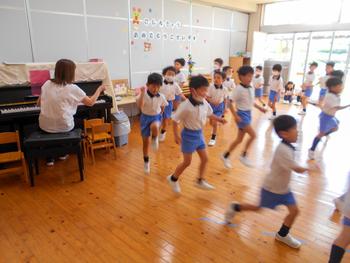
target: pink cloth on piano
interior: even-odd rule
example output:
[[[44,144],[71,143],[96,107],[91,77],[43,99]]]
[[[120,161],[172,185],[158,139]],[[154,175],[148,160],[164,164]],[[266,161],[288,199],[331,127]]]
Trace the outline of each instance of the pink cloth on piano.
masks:
[[[50,71],[48,70],[32,70],[28,73],[30,74],[30,79],[32,95],[41,95],[41,88],[46,81],[50,79]]]

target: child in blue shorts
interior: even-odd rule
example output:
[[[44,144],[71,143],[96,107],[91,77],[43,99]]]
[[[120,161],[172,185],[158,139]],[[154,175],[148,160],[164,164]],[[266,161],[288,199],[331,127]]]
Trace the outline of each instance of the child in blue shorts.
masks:
[[[302,111],[299,112],[299,115],[305,115],[306,113],[306,109],[310,98],[312,94],[314,85],[315,77],[315,71],[318,66],[318,63],[316,62],[312,62],[310,65],[309,70],[310,71],[306,74],[304,83],[302,85],[302,107],[303,107]]]
[[[207,100],[210,104],[213,110],[213,112],[216,116],[221,117],[223,116],[226,109],[226,105],[228,93],[227,87],[223,86],[223,82],[226,78],[226,74],[220,71],[216,71],[214,74],[214,83],[209,86]],[[217,125],[218,127],[217,121],[213,120],[215,121],[210,121],[211,126],[213,127],[212,132],[211,138],[208,144],[208,146],[214,146],[216,143]]]
[[[332,61],[330,61],[326,63],[326,69],[325,67],[326,74],[327,75],[323,76],[319,79],[320,91],[319,96],[318,105],[322,107],[327,91],[326,81],[327,81],[334,70],[335,63]]]
[[[226,124],[226,120],[213,114],[213,111],[210,105],[205,98],[207,95],[209,83],[207,79],[203,76],[200,75],[191,77],[189,85],[191,94],[189,98],[180,104],[177,110],[172,117],[173,121],[174,135],[176,144],[181,144],[181,148],[183,155],[183,161],[176,168],[173,174],[169,175],[167,178],[168,182],[175,193],[180,193],[181,191],[178,179],[183,172],[191,163],[193,153],[197,152],[200,158],[199,176],[196,185],[198,188],[209,190],[215,188],[204,179],[204,175],[208,160],[208,156],[202,130],[205,125],[207,118]],[[181,138],[178,133],[178,126],[181,121],[184,127],[181,133]]]
[[[269,84],[270,88],[268,105],[272,110],[272,114],[270,118],[268,119],[272,120],[276,117],[277,113],[276,108],[276,104],[279,98],[280,94],[283,89],[283,80],[281,76],[282,69],[282,65],[280,64],[275,64],[272,69],[272,76],[270,77]]]
[[[180,96],[184,101],[186,98],[182,93],[182,91],[178,84],[175,81],[175,77],[176,71],[175,67],[171,66],[167,66],[169,67],[164,68],[162,73],[163,75],[164,81],[162,86],[161,87],[159,92],[164,95],[168,103],[168,105],[166,106],[162,115],[162,119],[161,132],[159,136],[159,141],[164,141],[166,136],[166,131],[168,123],[168,122],[171,118],[171,116],[173,109],[173,105],[175,98],[175,96]]]
[[[231,203],[225,215],[226,222],[229,223],[236,213],[246,211],[258,211],[262,208],[268,208],[273,209],[279,205],[283,205],[287,207],[289,212],[284,221],[279,231],[275,236],[276,240],[284,243],[293,248],[299,248],[301,243],[290,235],[289,232],[299,212],[297,204],[293,194],[290,189],[290,183],[292,172],[303,173],[309,170],[299,166],[295,161],[295,147],[291,144],[297,141],[298,134],[296,121],[292,116],[286,115],[282,115],[273,120],[273,125],[276,132],[282,140],[276,149],[271,166],[271,171],[266,176],[260,194],[260,205],[255,205],[243,203]]]
[[[175,81],[180,87],[182,89],[186,81],[186,77],[184,73],[180,70],[185,66],[186,62],[184,58],[178,58],[174,60],[174,66],[176,70]],[[179,95],[175,95],[175,99],[173,105],[174,110],[176,110],[181,101],[181,96]]]
[[[237,86],[233,92],[230,97],[230,110],[232,113],[237,124],[239,130],[237,136],[235,140],[229,147],[229,149],[220,157],[223,161],[226,168],[232,168],[231,162],[229,158],[231,152],[243,141],[245,134],[248,134],[250,137],[245,146],[242,154],[240,157],[240,161],[247,166],[251,167],[252,165],[247,157],[247,152],[251,144],[254,140],[256,138],[256,134],[251,125],[252,116],[251,115],[253,107],[258,108],[261,112],[265,113],[266,109],[262,107],[255,102],[254,93],[254,89],[250,84],[252,80],[254,73],[254,69],[249,66],[242,66],[238,71],[238,75],[241,83]]]
[[[266,106],[265,102],[262,100],[264,83],[264,77],[262,76],[263,70],[262,66],[256,66],[255,69],[255,73],[254,77],[252,81],[253,87],[255,90],[255,96],[256,100],[260,102],[260,104],[264,107]]]
[[[343,225],[342,231],[333,243],[331,250],[329,261],[329,263],[339,263],[341,262],[345,252],[346,247],[350,244],[350,188],[349,188],[345,196],[345,203],[342,211],[343,215],[344,216],[342,221]]]
[[[153,150],[158,150],[158,138],[159,128],[161,121],[162,115],[161,115],[165,108],[168,104],[166,99],[163,95],[158,92],[162,84],[163,80],[162,76],[157,73],[153,73],[148,76],[146,87],[143,87],[140,94],[137,98],[137,104],[141,111],[140,123],[141,129],[141,133],[143,140],[144,169],[144,173],[150,173],[149,150],[149,137],[152,136],[152,146]]]
[[[326,85],[328,88],[328,92],[325,98],[324,103],[321,114],[319,115],[320,123],[319,133],[314,139],[311,147],[309,150],[309,159],[315,159],[315,151],[319,142],[321,141],[322,137],[327,136],[332,133],[338,130],[338,126],[339,122],[335,116],[336,112],[340,110],[344,109],[350,106],[350,105],[344,106],[340,106],[341,98],[340,100],[340,95],[343,89],[343,83],[341,79],[334,77],[332,77],[327,80]]]

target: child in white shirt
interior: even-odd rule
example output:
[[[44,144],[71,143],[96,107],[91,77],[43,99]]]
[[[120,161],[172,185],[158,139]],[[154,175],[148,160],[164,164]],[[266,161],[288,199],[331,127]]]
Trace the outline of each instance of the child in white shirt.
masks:
[[[234,90],[230,98],[230,109],[233,115],[238,127],[238,132],[237,136],[235,140],[230,146],[228,150],[222,155],[222,159],[226,168],[232,168],[231,162],[229,158],[231,152],[242,142],[245,135],[248,134],[250,137],[245,146],[242,154],[240,157],[240,161],[247,166],[253,166],[250,162],[247,157],[247,152],[251,144],[256,138],[256,134],[251,125],[252,117],[252,111],[253,107],[254,107],[265,113],[267,110],[260,106],[255,102],[254,93],[254,89],[250,86],[254,73],[254,69],[249,66],[242,66],[238,71],[239,78],[241,82]]]
[[[141,88],[141,94],[137,98],[137,104],[141,111],[140,122],[141,129],[141,133],[143,140],[144,169],[144,173],[150,173],[149,150],[149,137],[152,136],[152,147],[154,151],[158,150],[158,140],[159,128],[161,121],[163,112],[168,103],[164,95],[159,93],[159,91],[163,81],[163,79],[161,75],[157,73],[153,73],[148,76],[146,87]]]
[[[223,116],[226,109],[226,104],[228,95],[228,91],[226,87],[224,86],[223,85],[223,81],[226,77],[225,73],[218,71],[217,70],[214,74],[214,83],[209,86],[207,100],[210,104],[213,110],[213,112],[216,116],[221,117]],[[211,138],[208,144],[208,146],[214,146],[216,143],[217,125],[218,127],[217,121],[209,121],[213,128]]]
[[[306,114],[306,110],[308,103],[309,100],[312,94],[314,83],[316,76],[314,71],[315,71],[318,66],[318,63],[316,62],[312,62],[310,65],[309,72],[306,74],[304,84],[303,82],[302,88],[303,92],[302,101],[302,106],[303,108],[301,112],[299,112],[299,115],[304,115]]]
[[[208,160],[208,155],[206,149],[206,145],[204,140],[203,131],[207,118],[226,124],[226,120],[213,114],[213,111],[210,105],[205,98],[207,94],[209,84],[207,79],[200,75],[191,77],[189,85],[190,85],[191,96],[185,101],[180,104],[178,109],[172,117],[173,121],[174,135],[176,144],[181,144],[181,148],[183,155],[183,161],[176,168],[173,174],[169,175],[167,179],[172,189],[176,193],[180,193],[181,191],[178,179],[187,167],[191,164],[192,158],[192,154],[196,151],[198,154],[200,159],[200,163],[198,179],[196,183],[197,187],[208,190],[215,188],[204,179],[204,175]],[[181,133],[181,138],[178,133],[178,126],[181,121],[184,127]]]
[[[264,78],[262,75],[262,70],[263,70],[262,66],[256,66],[255,70],[255,74],[252,83],[255,90],[255,97],[260,103],[264,108],[266,105],[264,101],[262,100],[264,83]]]
[[[232,77],[233,72],[232,67],[228,66],[224,66],[223,69],[223,73],[225,73],[226,77],[226,78],[223,83],[223,86],[227,89],[229,93],[233,92],[236,86],[234,79]]]
[[[299,166],[295,161],[295,147],[291,144],[297,141],[298,134],[296,121],[292,116],[286,115],[281,115],[274,120],[273,123],[275,131],[282,140],[275,152],[271,166],[271,172],[266,176],[261,190],[260,199],[260,204],[256,205],[243,203],[231,203],[226,213],[225,218],[226,222],[230,222],[236,213],[247,211],[258,211],[262,208],[266,208],[275,209],[278,205],[283,205],[287,207],[289,213],[285,218],[283,223],[278,233],[276,233],[276,240],[284,243],[293,248],[298,248],[301,246],[301,242],[293,238],[289,233],[290,230],[299,212],[299,210],[294,195],[290,189],[290,183],[292,172],[303,173],[309,170]]]
[[[186,77],[184,73],[180,70],[185,66],[186,62],[185,59],[181,58],[178,58],[174,60],[174,66],[176,70],[175,81],[179,86],[182,89],[186,81]],[[181,101],[181,97],[180,95],[176,95],[175,98],[173,105],[174,110],[176,110]]]
[[[161,132],[159,136],[159,141],[164,141],[166,136],[166,131],[168,123],[168,122],[171,118],[171,116],[173,109],[173,103],[175,100],[176,95],[177,96],[181,96],[179,97],[184,100],[187,98],[182,94],[182,91],[178,84],[176,83],[175,78],[176,71],[175,67],[171,66],[164,68],[162,73],[164,78],[164,80],[163,84],[160,88],[160,93],[164,95],[168,103],[168,104],[165,108],[162,115],[162,119]]]
[[[350,106],[350,105],[344,106],[340,106],[341,98],[340,100],[340,95],[343,89],[343,83],[341,79],[334,77],[332,77],[327,80],[326,85],[328,88],[328,92],[325,97],[324,102],[320,116],[319,115],[320,123],[319,133],[314,139],[312,145],[309,151],[309,159],[315,159],[315,151],[318,144],[324,136],[327,136],[334,132],[338,130],[339,121],[335,116],[336,112],[340,110],[344,109]]]
[[[331,61],[330,61],[326,63],[326,69],[325,67],[326,75],[321,77],[320,77],[319,81],[320,87],[319,99],[318,104],[320,106],[324,105],[323,104],[324,99],[327,92],[327,89],[326,82],[329,78],[331,74],[334,70],[335,63]]]
[[[283,89],[283,80],[281,76],[282,69],[282,65],[278,64],[275,64],[272,69],[272,75],[270,78],[269,84],[270,88],[269,96],[269,100],[268,104],[270,108],[271,108],[273,112],[271,117],[270,118],[271,120],[275,118],[276,116],[276,104],[279,98],[280,94]]]

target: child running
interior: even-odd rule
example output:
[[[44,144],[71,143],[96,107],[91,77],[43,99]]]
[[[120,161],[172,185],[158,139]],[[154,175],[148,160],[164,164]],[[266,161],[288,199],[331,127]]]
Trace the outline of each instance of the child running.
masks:
[[[283,89],[283,80],[281,76],[282,69],[282,65],[278,64],[275,64],[272,69],[272,75],[270,78],[269,84],[270,88],[269,99],[268,105],[272,110],[272,114],[269,119],[272,120],[277,116],[276,104],[280,95],[280,94]]]

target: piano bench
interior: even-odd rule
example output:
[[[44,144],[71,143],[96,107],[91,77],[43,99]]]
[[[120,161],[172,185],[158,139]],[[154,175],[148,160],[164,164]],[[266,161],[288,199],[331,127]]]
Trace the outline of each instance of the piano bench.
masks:
[[[84,179],[84,168],[83,157],[81,147],[82,138],[81,135],[81,129],[75,129],[71,131],[63,133],[46,133],[42,131],[37,131],[32,133],[29,137],[24,140],[25,155],[28,163],[30,184],[34,187],[34,180],[33,165],[35,165],[37,175],[39,172],[37,163],[39,158],[46,158],[50,157],[55,158],[70,153],[76,153],[79,168],[80,176],[80,180],[83,181]]]

